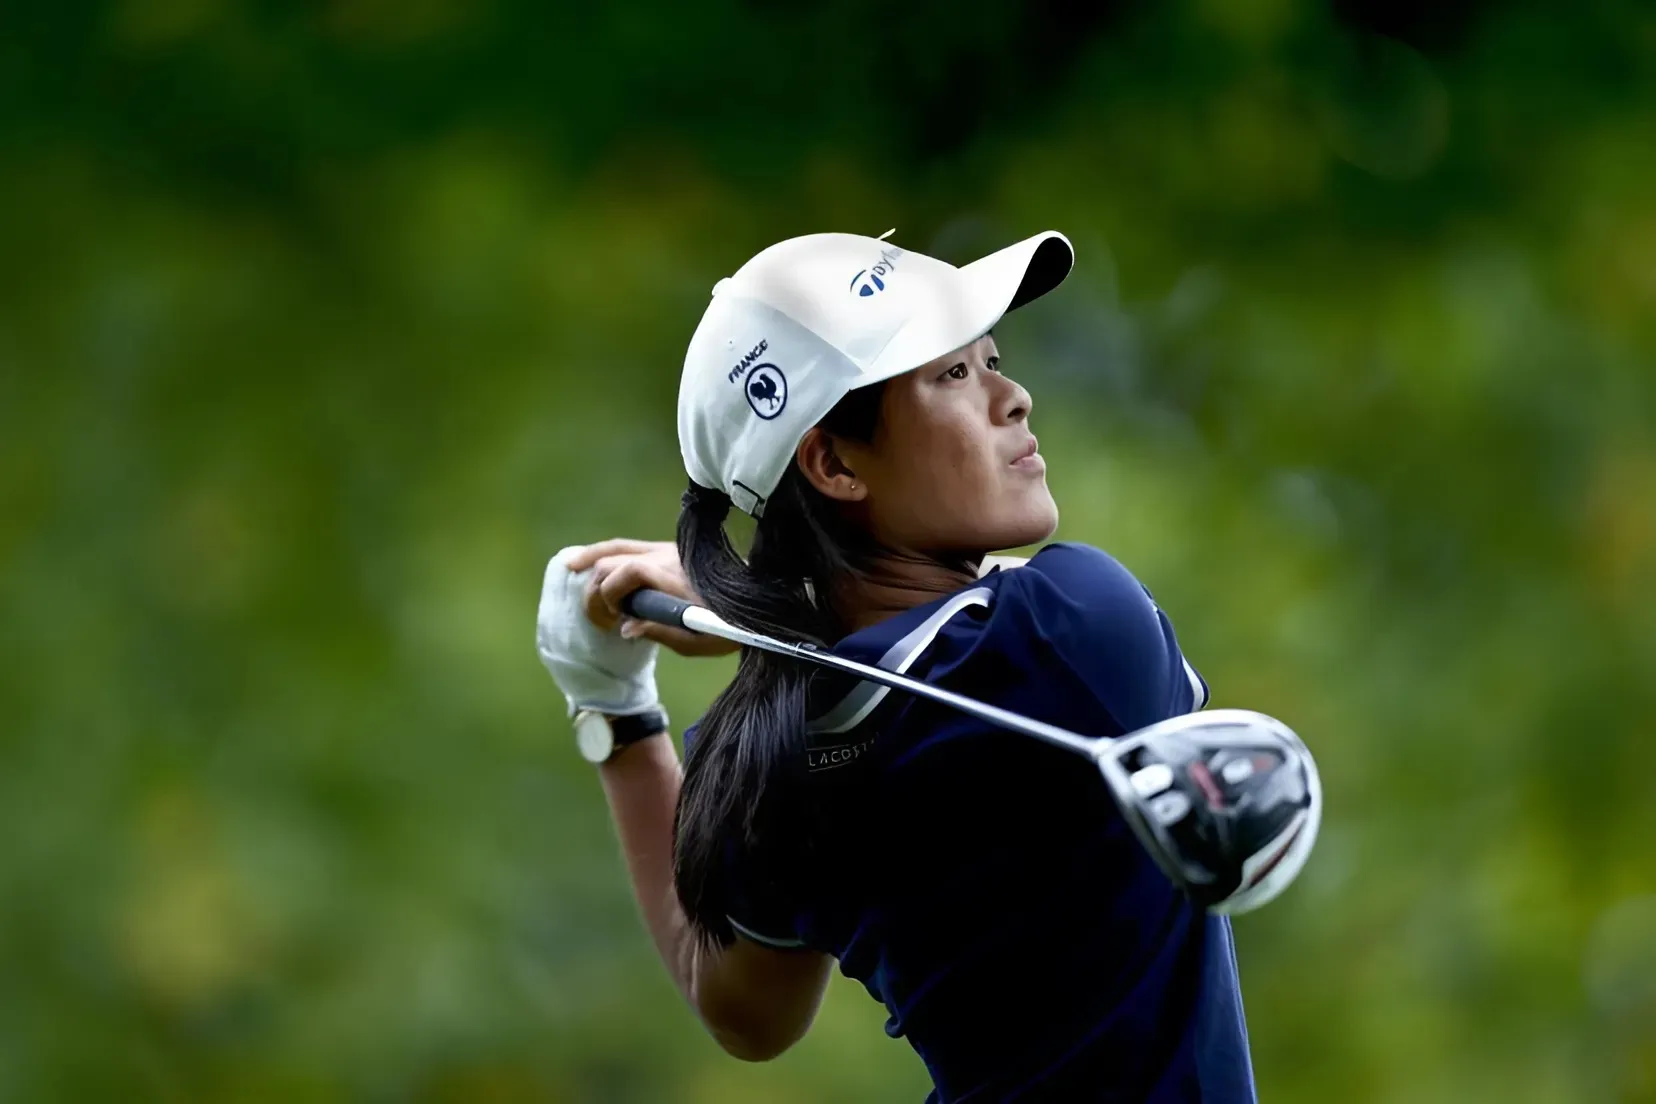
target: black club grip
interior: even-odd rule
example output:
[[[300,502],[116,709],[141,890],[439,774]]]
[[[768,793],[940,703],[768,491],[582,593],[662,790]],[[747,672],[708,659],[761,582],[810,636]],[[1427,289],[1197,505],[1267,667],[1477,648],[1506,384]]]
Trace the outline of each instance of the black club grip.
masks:
[[[626,596],[621,603],[623,612],[634,618],[674,627],[683,627],[683,615],[694,604],[660,591],[646,588],[635,591]]]

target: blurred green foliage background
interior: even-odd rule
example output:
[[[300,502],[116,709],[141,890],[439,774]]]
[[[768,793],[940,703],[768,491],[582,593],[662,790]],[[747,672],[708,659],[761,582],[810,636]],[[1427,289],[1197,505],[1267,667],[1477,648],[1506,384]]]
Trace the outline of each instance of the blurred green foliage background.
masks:
[[[0,1099],[11,1101],[920,1101],[924,1072],[859,988],[839,979],[811,1037],[768,1066],[726,1059],[680,1004],[636,919],[600,794],[530,644],[541,570],[556,548],[616,534],[668,537],[682,483],[672,415],[683,349],[715,281],[772,240],[825,228],[879,235],[957,262],[1046,227],[1071,234],[1080,258],[1069,284],[1000,328],[1007,370],[1029,386],[1067,537],[1110,548],[1159,595],[1220,703],[1267,710],[1292,722],[1320,757],[1329,809],[1318,852],[1292,892],[1237,925],[1257,1076],[1265,1102],[1656,1101],[1656,10],[1635,2],[1317,4],[1278,0],[1100,4],[672,2],[557,6],[518,0],[123,0],[0,8]],[[731,668],[664,658],[663,689],[675,718],[694,718]]]

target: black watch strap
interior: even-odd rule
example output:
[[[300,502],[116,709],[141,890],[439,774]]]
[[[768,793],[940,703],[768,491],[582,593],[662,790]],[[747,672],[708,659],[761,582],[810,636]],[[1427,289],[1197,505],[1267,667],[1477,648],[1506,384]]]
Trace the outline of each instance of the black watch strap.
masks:
[[[618,751],[622,748],[667,730],[669,721],[666,711],[657,705],[642,713],[630,715],[609,717],[614,743],[614,750]]]

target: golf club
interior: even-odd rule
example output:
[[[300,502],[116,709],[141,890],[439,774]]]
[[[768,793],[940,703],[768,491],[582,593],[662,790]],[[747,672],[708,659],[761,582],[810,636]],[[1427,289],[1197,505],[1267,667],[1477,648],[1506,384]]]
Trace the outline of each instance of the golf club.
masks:
[[[1174,717],[1117,737],[1089,737],[878,667],[847,659],[808,644],[783,641],[736,627],[706,608],[659,591],[641,588],[622,601],[623,611],[635,618],[705,634],[838,671],[953,708],[982,721],[1069,751],[1090,760],[1102,775],[1131,829],[1168,877],[1198,905],[1215,913],[1249,912],[1274,898],[1293,881],[1308,857],[1320,825],[1322,799],[1319,775],[1308,749],[1290,728],[1266,714],[1236,709],[1211,710]]]

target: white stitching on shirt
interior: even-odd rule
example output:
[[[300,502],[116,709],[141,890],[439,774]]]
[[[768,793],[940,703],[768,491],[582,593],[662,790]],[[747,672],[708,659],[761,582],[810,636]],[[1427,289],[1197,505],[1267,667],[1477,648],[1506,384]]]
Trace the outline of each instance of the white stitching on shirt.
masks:
[[[993,593],[990,588],[984,587],[961,592],[952,597],[921,624],[893,645],[877,662],[877,666],[896,673],[905,673],[933,641],[946,623],[961,610],[974,605],[988,606]],[[841,733],[854,728],[882,701],[890,688],[863,681],[832,709],[807,724],[807,731],[812,734]]]

